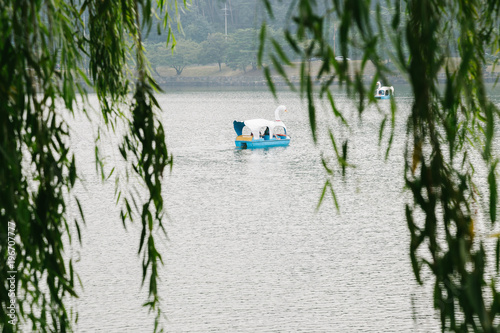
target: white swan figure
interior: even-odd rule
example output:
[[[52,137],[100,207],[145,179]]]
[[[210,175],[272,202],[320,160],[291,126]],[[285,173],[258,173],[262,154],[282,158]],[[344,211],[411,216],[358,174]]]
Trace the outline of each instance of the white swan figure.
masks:
[[[287,112],[287,110],[285,106],[283,105],[281,105],[277,107],[275,111],[275,121],[281,121],[280,116],[280,114],[282,111]]]
[[[392,96],[394,95],[394,90],[393,86],[382,86],[382,85],[379,80],[376,84],[375,97],[377,99],[388,99]]]

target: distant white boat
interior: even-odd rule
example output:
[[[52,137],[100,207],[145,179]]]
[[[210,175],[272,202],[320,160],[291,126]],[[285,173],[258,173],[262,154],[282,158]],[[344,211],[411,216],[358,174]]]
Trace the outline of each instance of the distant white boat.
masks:
[[[254,119],[242,121],[234,121],[233,124],[237,136],[235,140],[235,144],[237,148],[249,149],[256,148],[265,148],[283,146],[288,146],[290,142],[290,138],[287,134],[287,130],[285,125],[280,118],[280,112],[287,112],[286,106],[280,105],[275,109],[275,120],[271,121],[264,119]],[[245,127],[249,129],[251,135],[243,135],[243,130]]]
[[[378,99],[389,99],[393,97],[394,95],[394,90],[393,86],[381,86],[383,85],[379,82],[377,82],[376,85],[377,85],[375,93],[375,98]]]

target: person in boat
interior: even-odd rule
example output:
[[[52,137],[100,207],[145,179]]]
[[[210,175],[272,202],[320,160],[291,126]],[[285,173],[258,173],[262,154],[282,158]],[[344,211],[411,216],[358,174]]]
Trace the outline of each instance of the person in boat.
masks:
[[[274,132],[273,134],[273,138],[274,137],[279,140],[279,139],[286,138],[286,134],[282,133],[278,133]],[[276,128],[275,129],[276,131]]]

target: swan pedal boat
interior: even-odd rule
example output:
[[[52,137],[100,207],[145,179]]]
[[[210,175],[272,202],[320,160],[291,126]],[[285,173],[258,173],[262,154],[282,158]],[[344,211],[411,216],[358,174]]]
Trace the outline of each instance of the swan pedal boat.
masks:
[[[394,95],[394,90],[393,86],[382,86],[380,82],[377,82],[376,85],[377,85],[375,93],[375,99],[389,99],[393,97]]]
[[[275,121],[271,121],[264,119],[254,119],[242,121],[234,121],[233,123],[234,129],[237,135],[235,142],[236,148],[247,149],[279,147],[289,146],[290,138],[287,134],[287,130],[285,125],[281,120],[279,116],[281,111],[287,111],[285,106],[281,105],[275,111]],[[247,127],[251,133],[250,135],[243,135],[243,128]],[[278,132],[282,132],[285,134],[278,134]]]

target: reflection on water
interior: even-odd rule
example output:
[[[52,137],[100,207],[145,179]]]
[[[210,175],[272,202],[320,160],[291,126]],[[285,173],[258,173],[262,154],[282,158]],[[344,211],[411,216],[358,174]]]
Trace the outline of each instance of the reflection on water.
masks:
[[[379,123],[384,115],[375,110],[365,110],[363,125],[351,128],[350,154],[357,167],[349,170],[345,179],[338,175],[335,187],[340,209],[338,213],[329,195],[317,212],[316,208],[326,178],[320,160],[320,150],[312,143],[307,116],[307,109],[293,93],[282,93],[277,103],[268,92],[250,91],[209,92],[189,91],[159,96],[169,147],[174,155],[173,173],[165,179],[164,195],[169,216],[166,225],[169,239],[161,245],[165,266],[162,275],[161,293],[166,314],[165,327],[169,332],[347,332],[439,332],[439,322],[432,308],[432,287],[416,287],[409,260],[402,177],[404,132],[400,123],[392,152],[384,163],[385,147],[377,145]],[[87,222],[78,268],[85,288],[75,306],[80,313],[78,331],[134,332],[151,330],[153,319],[140,305],[146,300],[145,290],[140,290],[141,272],[137,251],[139,226],[132,226],[123,232],[113,198],[114,184],[102,185],[97,179],[92,158],[92,138],[82,139],[76,149],[81,161],[89,160],[81,171],[89,184],[77,191],[86,208]],[[289,147],[253,150],[235,150],[232,121],[253,118],[272,118],[277,104],[285,104],[289,111],[283,117],[292,139]],[[356,114],[351,102],[339,100],[336,106],[351,114]],[[402,112],[407,112],[409,99],[401,96]],[[109,161],[120,161],[118,154],[110,151]],[[325,115],[320,112],[318,123],[323,130]],[[324,130],[319,136],[323,143],[326,135]]]

